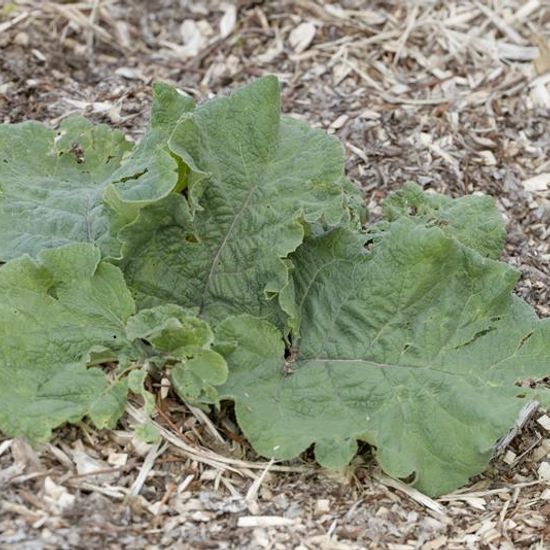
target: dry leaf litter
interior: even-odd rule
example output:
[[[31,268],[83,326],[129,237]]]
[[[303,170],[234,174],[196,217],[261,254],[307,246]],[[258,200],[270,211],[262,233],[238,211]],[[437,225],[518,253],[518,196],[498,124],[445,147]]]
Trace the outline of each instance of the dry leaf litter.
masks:
[[[548,0],[340,1],[97,0],[76,2],[0,1],[0,122],[15,122],[32,118],[55,124],[72,113],[81,113],[98,122],[107,122],[139,138],[148,117],[151,83],[155,78],[172,82],[199,101],[271,72],[282,80],[284,111],[337,135],[346,146],[348,175],[362,186],[372,217],[379,216],[382,198],[408,180],[454,196],[481,191],[495,196],[509,227],[505,258],[522,271],[518,292],[544,316],[550,315],[550,7]],[[214,420],[199,411],[185,408],[164,391],[159,391],[159,412],[155,419],[163,435],[159,445],[140,444],[131,430],[142,414],[138,401],[132,403],[118,431],[97,431],[86,425],[60,428],[52,442],[34,450],[24,442],[0,437],[0,548],[35,549],[82,548],[236,548],[357,549],[550,548],[550,413],[532,409],[487,471],[458,492],[433,500],[380,473],[366,449],[345,474],[319,471],[308,456],[287,465],[274,464],[256,457],[240,436],[227,410]]]

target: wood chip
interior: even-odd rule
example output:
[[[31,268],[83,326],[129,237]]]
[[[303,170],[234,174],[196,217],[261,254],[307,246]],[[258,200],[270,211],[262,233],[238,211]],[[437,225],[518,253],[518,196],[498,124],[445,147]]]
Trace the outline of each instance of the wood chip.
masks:
[[[539,192],[546,191],[550,189],[550,173],[542,173],[523,181],[523,186],[526,191],[533,192]]]
[[[315,26],[310,22],[303,22],[291,31],[289,37],[289,43],[296,53],[300,53],[306,50],[312,42],[316,32]]]
[[[516,458],[516,454],[510,450],[507,450],[503,458],[503,462],[509,465],[513,464]]]
[[[550,416],[546,415],[543,415],[537,419],[537,423],[541,426],[548,432],[550,432]]]
[[[233,31],[235,27],[237,19],[237,8],[235,4],[228,4],[230,3],[224,5],[224,13],[221,19],[219,24],[220,32],[220,38],[223,39],[227,38]]]
[[[550,481],[550,462],[543,461],[539,466],[537,470],[538,475],[540,479],[548,481]]]
[[[550,72],[550,44],[547,43],[543,37],[535,37],[535,41],[539,49],[539,54],[534,60],[534,66],[536,71],[538,75],[542,75],[546,73]]]
[[[238,518],[238,522],[237,523],[238,527],[254,528],[259,527],[272,527],[291,526],[295,525],[296,521],[288,518],[276,516],[243,516]]]

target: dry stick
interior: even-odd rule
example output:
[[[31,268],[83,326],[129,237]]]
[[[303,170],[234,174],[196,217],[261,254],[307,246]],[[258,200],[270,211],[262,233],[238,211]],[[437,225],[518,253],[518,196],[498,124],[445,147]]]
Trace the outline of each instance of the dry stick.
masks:
[[[210,419],[200,408],[192,406],[188,401],[184,401],[185,405],[193,415],[199,422],[203,424],[210,433],[217,441],[227,447],[227,442],[220,434]]]
[[[130,489],[129,496],[137,496],[141,490],[149,473],[152,469],[157,458],[165,451],[168,446],[167,442],[162,446],[158,443],[152,447],[147,454],[142,466],[135,480]]]
[[[518,434],[522,430],[526,423],[530,420],[537,410],[539,405],[538,401],[528,401],[520,411],[514,426],[506,435],[499,440],[495,446],[495,453],[497,456],[503,453],[504,450],[508,447],[511,442]]]
[[[445,507],[419,491],[400,481],[382,474],[378,474],[374,473],[373,477],[382,484],[400,491],[415,501],[423,506],[445,518],[449,518],[448,517]]]
[[[446,502],[466,500],[470,498],[482,497],[515,491],[517,489],[539,485],[549,484],[548,480],[541,479],[527,482],[523,482],[503,487],[496,489],[492,489],[484,491],[480,491],[466,492],[468,488],[460,489],[447,495],[439,497],[438,500]]]
[[[106,42],[110,43],[114,47],[120,49],[120,47],[113,41],[111,36],[107,31],[97,24],[90,21],[90,19],[77,9],[72,6],[54,3],[55,2],[45,2],[42,7],[42,11],[48,11],[58,13],[68,20],[73,22],[80,27],[91,30],[100,38]]]
[[[513,43],[520,45],[526,45],[527,41],[522,37],[505,21],[496,14],[489,8],[478,1],[476,1],[475,4],[480,11],[489,19],[491,20],[495,27],[508,37]]]
[[[448,97],[422,98],[417,99],[413,98],[398,97],[386,93],[381,95],[382,99],[388,103],[395,104],[425,105],[437,105],[447,103],[450,101]]]
[[[383,87],[365,72],[361,70],[358,66],[346,58],[344,57],[340,60],[359,76],[364,80],[367,85],[379,91],[383,91]]]
[[[540,0],[529,0],[514,13],[510,17],[508,22],[523,22],[531,15],[541,7],[541,3]]]
[[[253,462],[226,457],[204,448],[200,447],[194,447],[188,444],[181,438],[181,434],[172,432],[151,419],[152,424],[157,428],[163,438],[182,451],[191,459],[218,469],[231,471],[240,475],[245,475],[256,480],[256,476],[246,470],[260,469],[264,469],[270,462]],[[314,471],[313,468],[304,466],[300,467],[273,465],[270,470],[275,471],[301,473],[310,473]],[[129,403],[126,408],[126,412],[135,420],[141,423],[145,422],[147,418],[143,412]]]
[[[403,32],[399,40],[395,53],[393,63],[394,68],[397,64],[403,49],[411,33],[415,26],[418,14],[418,4],[415,3],[410,13],[407,18],[408,19],[406,27]]]
[[[95,36],[93,28],[96,25],[97,17],[101,0],[94,0],[89,18],[90,26],[87,36],[87,45],[86,47],[89,55],[91,56],[93,55],[94,41],[94,36]]]
[[[1,24],[0,25],[0,34],[8,30],[27,18],[32,13],[29,11],[22,13],[11,20],[8,21]]]
[[[264,470],[258,478],[253,482],[248,490],[246,495],[245,500],[248,506],[250,512],[255,514],[259,513],[259,507],[257,502],[257,498],[260,487],[264,480],[269,470],[273,465],[274,461],[272,459],[267,465]]]

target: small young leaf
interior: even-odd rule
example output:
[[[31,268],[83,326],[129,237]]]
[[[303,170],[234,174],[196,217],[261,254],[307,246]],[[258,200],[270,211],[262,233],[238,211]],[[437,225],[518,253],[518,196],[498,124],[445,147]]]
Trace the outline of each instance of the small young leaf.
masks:
[[[171,376],[174,388],[181,398],[195,403],[200,401],[217,402],[218,398],[215,387],[224,383],[227,378],[227,366],[223,357],[211,349],[214,338],[212,331],[205,321],[196,317],[196,313],[173,304],[168,304],[154,308],[142,310],[128,320],[126,333],[129,340],[143,339],[148,341],[153,347],[151,352],[157,362],[172,365]]]
[[[157,427],[149,420],[140,425],[135,428],[135,433],[137,438],[141,441],[148,444],[153,444],[157,443],[160,439],[160,433]]]
[[[145,384],[149,373],[144,369],[137,369],[130,371],[127,378],[128,382],[128,389],[135,394],[142,396],[144,403],[144,413],[149,416],[152,414],[155,408],[155,395],[146,389]]]
[[[216,352],[211,350],[203,350],[194,355],[191,359],[178,364],[172,369],[171,376],[172,382],[176,391],[181,398],[193,402],[197,402],[201,400],[208,402],[216,402],[219,400],[217,391],[214,386],[218,386],[226,382],[228,371],[226,363],[222,356]]]
[[[198,319],[195,312],[173,304],[168,304],[149,309],[142,310],[128,320],[126,331],[129,340],[142,339],[148,340],[157,350],[164,352],[174,352],[178,350],[183,354],[192,354],[197,350],[208,347],[212,344],[214,337],[211,329],[204,320]]]

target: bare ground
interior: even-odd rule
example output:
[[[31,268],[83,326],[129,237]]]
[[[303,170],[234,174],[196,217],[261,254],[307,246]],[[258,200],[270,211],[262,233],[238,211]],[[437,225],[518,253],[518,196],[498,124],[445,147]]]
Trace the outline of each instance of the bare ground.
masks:
[[[509,224],[505,258],[523,272],[518,291],[543,317],[550,314],[550,9],[547,0],[372,2],[350,0],[330,3],[323,0],[275,1],[98,0],[77,2],[0,1],[0,122],[15,122],[31,118],[54,124],[75,111],[122,129],[137,138],[147,121],[153,79],[169,80],[199,100],[226,91],[260,75],[273,72],[282,80],[284,110],[338,135],[347,148],[348,175],[362,187],[371,212],[376,217],[381,199],[408,180],[455,196],[480,191],[494,195]],[[194,415],[169,397],[161,401],[157,419],[164,436],[161,446],[147,447],[133,439],[131,427],[139,410],[131,407],[117,432],[97,431],[86,425],[60,429],[52,443],[34,451],[21,441],[0,438],[0,548],[350,548],[549,548],[550,544],[550,419],[539,408],[502,456],[466,488],[436,501],[422,497],[402,483],[385,478],[376,468],[367,449],[346,473],[335,476],[317,469],[308,455],[292,464],[273,465],[256,458],[237,433],[229,412],[212,422],[195,410]]]

